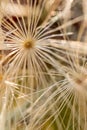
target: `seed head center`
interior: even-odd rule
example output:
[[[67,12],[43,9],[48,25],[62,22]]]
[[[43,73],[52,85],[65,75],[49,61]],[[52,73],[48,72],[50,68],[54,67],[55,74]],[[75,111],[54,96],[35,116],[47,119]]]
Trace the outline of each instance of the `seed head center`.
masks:
[[[24,48],[29,49],[33,47],[34,46],[34,42],[31,40],[27,40],[29,41],[25,41],[24,44]]]

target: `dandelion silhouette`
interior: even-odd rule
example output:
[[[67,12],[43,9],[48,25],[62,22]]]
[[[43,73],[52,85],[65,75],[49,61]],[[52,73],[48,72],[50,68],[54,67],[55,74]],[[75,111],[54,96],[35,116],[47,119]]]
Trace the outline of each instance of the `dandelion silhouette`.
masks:
[[[55,18],[51,18],[51,13],[55,8],[55,3],[59,5],[60,2],[56,0],[53,0],[50,5],[49,10],[46,10],[48,0],[34,0],[36,1],[28,0],[23,1],[19,0],[12,0],[8,1],[4,10],[1,8],[0,12],[3,17],[1,20],[1,35],[4,36],[2,44],[5,51],[3,51],[5,54],[4,58],[1,59],[0,64],[2,66],[3,74],[0,78],[0,92],[1,96],[0,111],[1,111],[0,116],[0,130],[20,130],[18,129],[26,130],[35,130],[33,129],[40,130],[77,130],[75,129],[82,130],[86,130],[87,123],[86,122],[86,89],[86,66],[84,66],[84,60],[83,55],[86,60],[86,43],[84,48],[80,42],[72,42],[67,40],[73,33],[67,31],[67,27],[71,26],[73,24],[82,20],[84,16],[81,16],[73,20],[67,22],[57,27],[53,26],[55,22]],[[4,3],[2,2],[3,7],[4,7]],[[68,12],[70,8],[69,6]],[[82,98],[82,102],[80,101]]]

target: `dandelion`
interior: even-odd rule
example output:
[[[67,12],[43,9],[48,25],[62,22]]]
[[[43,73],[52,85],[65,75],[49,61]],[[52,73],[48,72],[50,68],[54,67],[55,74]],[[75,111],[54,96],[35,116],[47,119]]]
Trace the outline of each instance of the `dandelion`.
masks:
[[[44,25],[41,23],[44,23],[40,21],[43,15],[46,3],[46,1],[44,0],[43,2],[41,1],[38,2],[38,4],[36,0],[34,3],[31,1],[27,1],[27,4],[22,5],[20,1],[18,0],[16,4],[12,1],[10,3],[15,13],[15,17],[12,17],[8,12],[6,9],[7,13],[5,12],[4,11],[5,16],[2,20],[1,28],[3,29],[3,34],[4,32],[5,36],[4,44],[3,44],[8,52],[7,56],[2,60],[2,64],[7,61],[6,66],[7,64],[8,68],[6,71],[5,77],[12,82],[13,82],[13,79],[17,81],[18,78],[20,78],[22,83],[22,86],[26,86],[26,83],[23,79],[26,77],[29,77],[29,80],[27,82],[29,82],[30,86],[33,86],[32,89],[36,88],[38,86],[43,86],[42,88],[46,87],[48,83],[48,79],[49,81],[53,81],[53,79],[50,73],[49,72],[49,67],[47,66],[50,66],[50,68],[55,70],[58,68],[58,64],[57,63],[56,58],[58,59],[62,58],[55,53],[55,51],[57,52],[61,51],[57,49],[51,44],[58,44],[56,40],[54,40],[55,37],[56,39],[59,35],[60,37],[66,34],[54,34],[54,32],[59,30],[62,28],[55,29],[51,31],[49,30],[53,24],[53,21],[50,22],[50,21]],[[19,17],[18,13],[16,9],[18,9],[22,10],[22,7],[25,7],[25,11],[24,16]],[[66,35],[70,35],[73,33],[69,32],[71,33],[67,33]],[[17,8],[14,7],[16,7],[15,5],[17,5]],[[3,14],[3,10],[1,13]],[[42,9],[41,7],[42,5]]]
[[[35,121],[34,126],[38,124],[42,119],[43,121],[45,116],[45,121],[41,122],[43,124],[39,125],[39,129],[38,127],[39,130],[45,123],[50,122],[49,125],[47,125],[46,129],[51,129],[51,128],[55,121],[56,122],[57,122],[56,126],[57,128],[55,129],[76,130],[74,129],[82,130],[86,130],[87,124],[87,109],[86,111],[87,103],[86,105],[87,99],[87,61],[85,53],[84,56],[82,54],[75,50],[73,50],[73,53],[67,53],[67,55],[66,59],[68,60],[68,64],[66,65],[61,65],[58,73],[56,73],[56,76],[57,80],[61,77],[61,80],[57,81],[54,85],[48,87],[45,91],[40,99],[44,100],[44,97],[47,97],[45,103],[42,103],[40,107],[36,110],[39,111],[34,115],[33,120]],[[37,119],[37,114],[39,117],[38,121]],[[40,100],[38,100],[38,102],[39,104]],[[41,112],[42,112],[40,115],[38,114]],[[61,125],[58,124],[62,123],[61,124]],[[69,47],[70,49],[70,46]]]
[[[82,130],[80,129],[86,130],[87,125],[86,121],[87,117],[86,104],[87,97],[85,96],[87,96],[86,89],[87,85],[87,81],[86,77],[87,73],[86,69],[87,65],[86,60],[86,56],[81,56],[78,52],[78,50],[76,53],[74,52],[76,55],[74,57],[70,56],[68,57],[69,61],[69,66],[71,67],[64,67],[65,75],[66,86],[66,90],[64,90],[68,92],[66,96],[65,95],[66,99],[66,101],[65,99],[68,108],[71,110],[71,118],[70,116],[72,123],[72,130],[77,129]],[[69,122],[67,128],[67,129],[71,128]],[[70,98],[67,97],[68,93]]]
[[[15,0],[10,0],[6,5],[5,10],[1,10],[0,13],[4,16],[1,20],[1,30],[3,30],[2,35],[4,35],[4,39],[3,46],[4,46],[6,55],[0,62],[3,67],[4,73],[3,79],[1,81],[1,94],[2,92],[1,100],[5,99],[2,101],[0,119],[4,124],[0,124],[0,128],[5,130],[6,129],[10,130],[13,129],[28,129],[32,130],[37,129],[37,130],[41,129],[45,129],[45,123],[49,124],[46,129],[50,129],[55,125],[57,129],[62,130],[66,128],[66,130],[70,127],[73,130],[77,127],[74,125],[75,121],[74,119],[77,119],[77,124],[82,123],[80,122],[78,123],[78,118],[74,117],[74,115],[72,111],[76,110],[75,107],[72,109],[73,104],[76,104],[71,93],[73,93],[73,86],[71,81],[74,80],[77,73],[74,76],[74,71],[72,71],[70,67],[69,62],[66,57],[68,54],[72,55],[73,49],[69,47],[68,43],[65,44],[67,38],[73,34],[72,32],[65,32],[65,28],[77,22],[82,20],[83,16],[79,17],[75,19],[65,23],[56,28],[52,28],[55,22],[55,19],[51,19],[51,12],[55,9],[54,5],[55,3],[59,4],[59,1],[53,0],[48,10],[46,10],[46,4],[49,2],[46,0],[42,0],[36,1],[28,0],[23,2],[22,4],[20,0],[13,1]],[[66,115],[69,111],[69,120],[64,123]],[[81,126],[85,130],[86,127],[84,125],[87,123],[83,123],[83,126],[78,125],[79,130]],[[70,9],[72,0],[69,5],[68,12]],[[64,67],[63,62],[69,65]],[[80,46],[80,53],[84,52],[82,51]],[[73,128],[69,124],[73,123]],[[84,119],[84,115],[81,119],[83,121]],[[66,110],[64,114],[63,110]],[[65,7],[66,12],[67,14],[67,10]],[[67,74],[65,73],[67,69]],[[72,75],[69,73],[72,72]],[[4,8],[4,2],[3,5]],[[86,48],[81,48],[84,49]],[[79,116],[80,118],[80,113]],[[72,102],[73,99],[73,103]]]

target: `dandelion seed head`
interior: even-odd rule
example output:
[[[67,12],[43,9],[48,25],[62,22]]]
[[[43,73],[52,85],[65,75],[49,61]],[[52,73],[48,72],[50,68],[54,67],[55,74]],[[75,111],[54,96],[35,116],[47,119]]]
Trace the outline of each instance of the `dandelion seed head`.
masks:
[[[5,13],[1,12],[3,16],[4,13],[6,17],[3,17],[1,24],[1,28],[2,32],[0,33],[5,35],[3,45],[8,50],[9,50],[7,54],[3,60],[7,66],[5,70],[4,82],[4,86],[3,84],[5,101],[6,104],[5,109],[7,111],[7,115],[6,112],[3,117],[6,121],[10,129],[15,128],[16,130],[18,122],[23,121],[24,129],[33,129],[40,130],[35,127],[43,127],[43,123],[44,124],[52,119],[52,121],[49,125],[48,128],[53,122],[57,122],[57,125],[61,124],[61,128],[57,128],[63,130],[62,125],[63,119],[59,119],[62,118],[61,113],[64,109],[66,115],[67,111],[66,108],[66,104],[68,109],[72,109],[72,104],[78,105],[80,109],[81,107],[76,102],[71,104],[73,96],[72,95],[81,97],[79,92],[79,96],[78,95],[76,90],[81,90],[83,95],[84,95],[84,91],[82,91],[85,88],[84,83],[86,83],[86,71],[82,72],[81,66],[79,66],[79,70],[77,65],[74,61],[73,57],[73,53],[71,57],[69,57],[70,51],[74,52],[70,46],[66,45],[67,39],[70,34],[65,31],[63,32],[63,29],[66,30],[67,27],[81,20],[81,18],[77,18],[76,20],[72,20],[56,28],[53,27],[55,20],[50,20],[49,17],[51,17],[50,13],[52,12],[51,9],[47,15],[49,16],[45,21],[43,14],[44,14],[45,6],[48,1],[49,4],[49,0],[39,0],[37,5],[37,0],[31,1],[33,0],[24,0],[22,5],[20,0],[16,0],[16,3],[14,3],[14,0],[11,0],[9,4],[5,10],[9,10],[8,7],[13,11],[5,11]],[[58,41],[58,37],[64,38],[63,43]],[[63,71],[63,66],[66,66],[67,73],[64,69]],[[73,94],[72,89],[74,89],[77,95]],[[77,117],[73,117],[73,122],[77,119]],[[62,64],[60,60],[61,60],[65,63],[68,65]],[[66,130],[70,124],[68,120],[67,126]],[[51,0],[53,4],[57,0]],[[30,120],[27,125],[26,120]],[[70,119],[72,114],[74,116],[75,115],[70,113]],[[13,118],[13,123],[10,123]],[[75,125],[72,129],[75,130]],[[66,57],[70,58],[68,61]],[[4,107],[2,105],[2,112]],[[52,69],[54,73],[50,71]],[[63,49],[65,46],[66,50]],[[67,47],[68,46],[68,51],[67,52]],[[47,117],[47,120],[44,118]],[[77,66],[75,69],[75,65]],[[0,80],[2,80],[1,76]],[[45,14],[46,17],[46,11]]]

